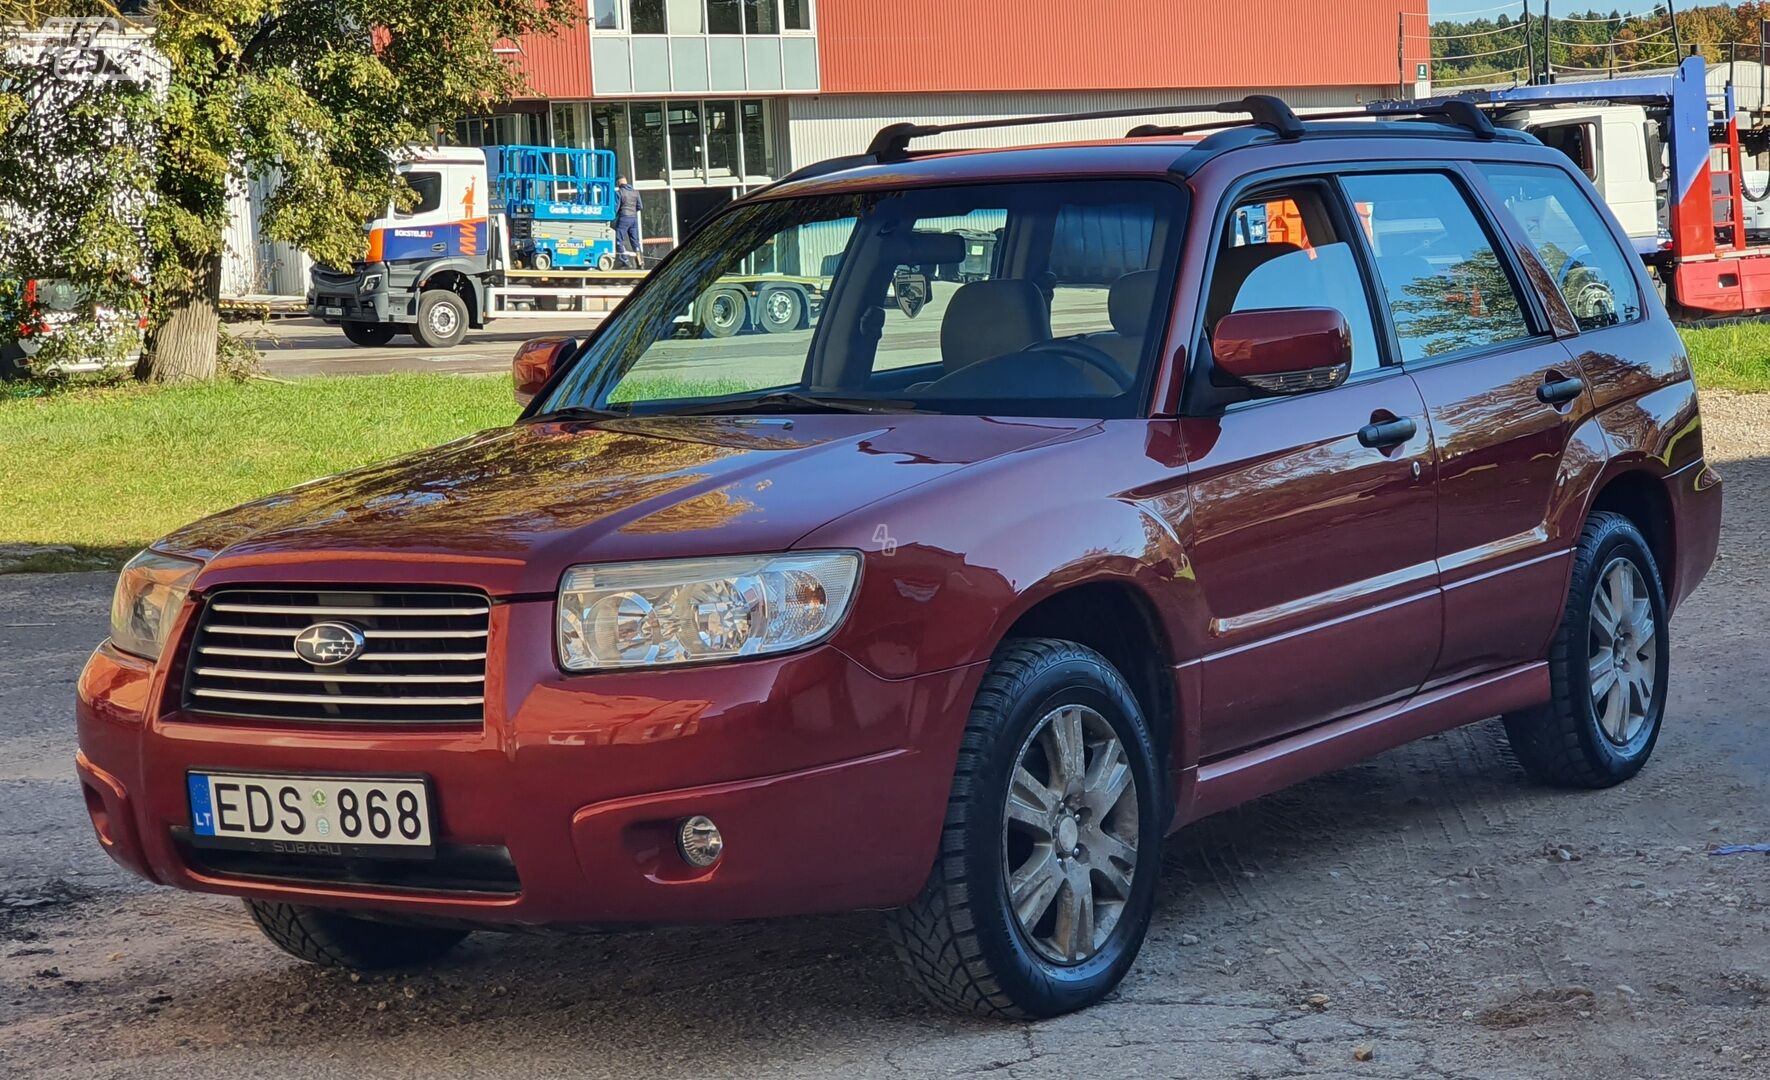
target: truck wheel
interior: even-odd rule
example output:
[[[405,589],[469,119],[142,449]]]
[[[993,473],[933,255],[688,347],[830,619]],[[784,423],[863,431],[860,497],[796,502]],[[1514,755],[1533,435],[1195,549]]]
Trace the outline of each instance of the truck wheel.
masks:
[[[451,291],[438,289],[424,292],[418,310],[418,320],[413,329],[413,335],[424,346],[430,348],[449,348],[460,342],[467,330],[468,314],[466,305],[460,297]]]
[[[801,329],[806,305],[801,295],[794,289],[777,287],[761,293],[758,305],[761,325],[767,332],[780,333]]]
[[[1096,1003],[1118,983],[1135,959],[1150,923],[1167,811],[1165,787],[1152,732],[1125,680],[1103,656],[1074,642],[1041,638],[1010,640],[997,652],[977,694],[963,737],[935,863],[919,897],[887,918],[887,930],[911,977],[930,1000],[955,1011],[1021,1019],[1055,1016]]]
[[[25,355],[23,350],[16,342],[0,347],[0,382],[23,378],[29,375],[30,371],[25,362]]]
[[[1669,659],[1666,606],[1660,575],[1644,537],[1627,517],[1611,512],[1598,512],[1587,521],[1576,546],[1568,599],[1548,658],[1553,696],[1548,704],[1503,718],[1509,744],[1528,775],[1539,782],[1574,788],[1605,788],[1629,779],[1645,765],[1657,741],[1667,694]]]
[[[537,251],[532,258],[532,268],[538,271],[546,271],[552,268],[552,262],[550,254],[544,251]]]
[[[605,272],[609,271],[613,269],[616,261],[614,255],[605,253],[598,258],[596,265],[598,270]]]
[[[710,337],[724,338],[736,335],[744,328],[747,320],[747,300],[743,291],[733,288],[718,288],[706,295],[700,305],[699,321]]]
[[[342,324],[342,331],[349,341],[356,345],[366,347],[377,347],[385,345],[392,340],[397,331],[393,325],[355,322],[346,322]]]
[[[439,959],[466,937],[466,931],[414,927],[377,922],[323,909],[248,899],[244,902],[255,923],[268,939],[289,954],[318,966],[365,970],[418,965]]]

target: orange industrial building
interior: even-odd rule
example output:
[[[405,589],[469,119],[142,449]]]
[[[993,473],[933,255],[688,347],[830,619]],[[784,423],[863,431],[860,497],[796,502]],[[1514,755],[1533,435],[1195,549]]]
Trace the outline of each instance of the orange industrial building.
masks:
[[[1330,4],[1283,0],[1091,0],[585,0],[580,19],[554,36],[510,42],[507,55],[527,76],[533,96],[494,115],[462,121],[458,139],[471,144],[527,143],[610,148],[645,196],[644,234],[654,253],[669,247],[698,219],[740,193],[808,162],[859,151],[884,124],[1146,106],[1184,110],[1249,93],[1279,93],[1300,109],[1349,107],[1371,98],[1396,96],[1428,73],[1426,0],[1338,0]],[[1119,121],[970,134],[968,142],[1115,136],[1129,125]]]

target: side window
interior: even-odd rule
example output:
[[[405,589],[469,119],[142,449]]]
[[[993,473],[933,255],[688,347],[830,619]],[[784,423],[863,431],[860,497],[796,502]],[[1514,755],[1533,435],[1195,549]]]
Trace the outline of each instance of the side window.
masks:
[[[1546,146],[1560,151],[1590,177],[1596,177],[1593,147],[1593,125],[1589,123],[1568,123],[1531,128],[1531,132]]]
[[[398,212],[398,216],[408,216],[433,211],[441,207],[442,193],[442,177],[440,173],[431,171],[407,172],[404,177],[406,183],[418,196],[417,202],[408,210]]]
[[[1212,332],[1221,316],[1237,311],[1305,306],[1331,307],[1341,311],[1351,332],[1354,373],[1377,369],[1382,362],[1364,281],[1347,236],[1339,235],[1320,187],[1309,187],[1264,193],[1235,206],[1216,261],[1206,300],[1206,328]]]
[[[1459,187],[1446,175],[1434,173],[1409,174],[1355,174],[1344,177],[1343,184],[1364,223],[1391,311],[1404,363],[1529,338],[1531,333],[1518,295],[1482,224]]]
[[[1564,173],[1549,167],[1518,165],[1483,165],[1481,171],[1503,201],[1506,209],[1528,238],[1568,304],[1580,327],[1586,331],[1633,320],[1642,314],[1641,297],[1632,268],[1633,256],[1625,253],[1583,191]]]

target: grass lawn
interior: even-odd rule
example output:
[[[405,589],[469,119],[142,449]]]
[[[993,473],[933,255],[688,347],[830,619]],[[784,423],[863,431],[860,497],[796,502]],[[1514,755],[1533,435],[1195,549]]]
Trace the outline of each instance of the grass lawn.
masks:
[[[1699,386],[1751,392],[1770,391],[1770,323],[1746,323],[1734,325],[1682,331]]]
[[[292,485],[507,423],[517,415],[508,378],[425,374],[319,378],[282,383],[264,381],[181,387],[80,390],[43,397],[0,397],[0,572],[112,568],[157,537],[190,520]],[[1770,392],[1770,325],[1746,324],[1684,332],[1700,386]],[[632,388],[623,397],[667,397],[734,392],[742,387],[721,382],[690,387],[674,379]],[[73,552],[42,552],[8,560],[7,545],[67,545]]]

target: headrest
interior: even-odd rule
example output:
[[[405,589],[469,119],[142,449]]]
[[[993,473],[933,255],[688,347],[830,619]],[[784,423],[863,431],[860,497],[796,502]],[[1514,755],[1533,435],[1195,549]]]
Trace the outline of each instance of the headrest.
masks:
[[[1108,315],[1115,332],[1126,338],[1141,338],[1147,334],[1154,311],[1159,272],[1154,270],[1145,270],[1125,274],[1113,282],[1108,292]]]
[[[1021,279],[1001,279],[972,282],[961,286],[951,297],[941,327],[941,348],[944,367],[949,373],[981,360],[1016,352],[1050,337],[1049,311],[1043,293],[1031,282]]]
[[[966,257],[966,243],[963,237],[950,233],[913,231],[890,238],[885,248],[889,262],[899,265],[913,266],[962,263]]]

